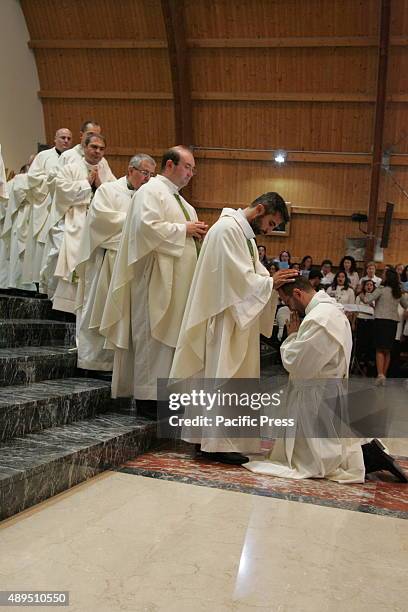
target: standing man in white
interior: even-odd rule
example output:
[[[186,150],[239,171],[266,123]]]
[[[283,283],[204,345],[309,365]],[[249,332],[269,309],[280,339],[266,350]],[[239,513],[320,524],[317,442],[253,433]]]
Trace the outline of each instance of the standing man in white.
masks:
[[[79,250],[78,264],[76,270],[79,279],[78,286],[76,310],[78,349],[78,367],[91,370],[111,371],[113,367],[113,351],[104,349],[105,338],[99,334],[99,329],[122,232],[123,226],[133,197],[137,190],[155,174],[156,162],[148,155],[140,153],[131,158],[126,175],[115,181],[104,183],[96,190],[86,219]]]
[[[206,234],[207,226],[198,220],[195,210],[178,192],[188,184],[195,172],[195,160],[190,150],[180,145],[167,151],[162,158],[161,174],[153,178],[136,193],[126,220],[100,329],[115,349],[112,389],[113,397],[133,395],[148,412],[155,410],[157,395],[157,378],[166,378],[169,374],[186,302],[198,256],[200,239]]]
[[[112,174],[101,163],[104,156],[106,145],[105,137],[99,135],[90,135],[85,139],[84,156],[79,161],[68,164],[60,168],[55,180],[55,191],[50,214],[46,225],[48,233],[41,273],[41,290],[53,300],[53,308],[74,313],[75,307],[77,284],[73,275],[76,266],[78,262],[79,244],[84,226],[87,210],[94,193],[99,186],[106,181],[115,180]]]
[[[28,224],[28,231],[23,263],[23,281],[27,283],[39,283],[41,266],[45,244],[44,239],[40,238],[41,231],[47,221],[54,192],[54,182],[61,154],[70,149],[72,142],[72,134],[70,130],[65,128],[61,128],[56,131],[54,142],[56,146],[40,152],[35,156],[27,174],[28,190],[27,196],[30,206],[30,216]]]
[[[273,289],[299,274],[293,270],[280,270],[271,277],[268,270],[260,262],[255,240],[257,234],[268,234],[278,225],[289,220],[288,210],[282,197],[273,191],[257,197],[247,208],[237,210],[225,208],[219,219],[210,229],[203,243],[199,261],[193,279],[173,362],[170,378],[179,379],[198,377],[207,379],[260,378],[260,333],[271,337],[278,295]],[[201,446],[201,453],[212,460],[239,465],[248,459],[242,454],[261,450],[258,438],[238,438],[224,437],[215,427],[213,432],[207,429],[201,438],[191,438],[189,433],[182,432],[183,439]]]

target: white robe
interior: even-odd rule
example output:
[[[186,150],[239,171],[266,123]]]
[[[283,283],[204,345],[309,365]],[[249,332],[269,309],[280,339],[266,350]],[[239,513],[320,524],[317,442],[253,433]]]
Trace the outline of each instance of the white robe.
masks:
[[[204,240],[189,296],[171,371],[170,378],[179,379],[194,377],[223,379],[242,378],[260,378],[260,334],[271,337],[278,296],[273,290],[273,280],[264,266],[260,263],[254,234],[242,211],[224,209],[219,220],[212,226]],[[209,437],[211,433],[207,430],[204,438],[192,438],[185,433],[181,436],[187,441],[201,444],[201,449],[208,452],[259,452],[261,442],[255,438],[233,439],[219,436]],[[252,254],[247,241],[251,240]],[[186,417],[197,416],[186,412]]]
[[[321,290],[313,298],[306,309],[306,314],[297,333],[292,333],[281,346],[282,363],[290,376],[287,394],[286,417],[295,419],[296,431],[288,430],[288,436],[277,439],[268,459],[262,460],[254,457],[243,467],[257,473],[297,479],[310,478],[325,478],[341,483],[364,483],[365,471],[360,439],[341,438],[330,420],[331,416],[324,412],[325,408],[324,401],[328,396],[338,398],[339,403],[344,402],[344,389],[341,380],[348,378],[348,374],[352,345],[351,329],[342,307]],[[323,420],[333,433],[333,437],[321,438],[308,437],[302,434],[311,423],[315,423],[318,418]]]
[[[80,162],[68,164],[60,167],[55,178],[55,191],[49,216],[46,223],[40,233],[39,240],[46,240],[42,265],[40,287],[53,301],[53,308],[74,313],[75,307],[77,284],[72,282],[75,268],[78,262],[79,244],[85,221],[87,210],[93,195],[92,189],[88,180],[88,172],[95,167],[88,164],[83,157]],[[112,175],[105,172],[100,162],[98,166],[99,175],[102,183],[110,180]]]
[[[5,242],[1,237],[3,232],[3,228],[6,215],[7,206],[9,195],[9,185],[7,184],[7,180],[4,163],[1,152],[1,144],[0,146],[0,288],[6,288],[8,285],[9,257]]]
[[[23,262],[27,239],[30,211],[30,204],[27,198],[28,188],[28,183],[27,174],[18,174],[14,178],[9,190],[9,197],[5,214],[1,237],[4,242],[3,251],[7,254],[8,268],[7,279],[4,279],[5,286],[19,289],[36,291],[36,286],[32,283],[25,283],[23,279]]]
[[[197,260],[196,246],[192,237],[186,237],[186,219],[174,195],[179,193],[177,186],[163,176],[157,176],[141,187],[135,195],[124,226],[122,238],[114,269],[105,310],[103,314],[100,331],[115,348],[112,388],[113,397],[134,395],[137,399],[154,400],[157,396],[157,378],[168,378],[192,277]],[[179,196],[192,221],[198,220],[195,209]]]
[[[45,243],[43,239],[39,240],[41,231],[47,221],[50,210],[54,186],[55,175],[58,167],[59,155],[55,147],[37,154],[32,163],[27,174],[28,188],[27,196],[30,206],[30,212],[26,245],[23,264],[23,280],[26,282],[39,282]]]
[[[99,332],[99,328],[108,293],[113,268],[126,216],[135,191],[128,188],[126,176],[115,181],[104,184],[97,189],[93,198],[85,223],[80,246],[79,262],[76,270],[79,280],[76,306],[78,350],[78,367],[86,369],[112,371],[114,351],[105,349],[105,339]]]

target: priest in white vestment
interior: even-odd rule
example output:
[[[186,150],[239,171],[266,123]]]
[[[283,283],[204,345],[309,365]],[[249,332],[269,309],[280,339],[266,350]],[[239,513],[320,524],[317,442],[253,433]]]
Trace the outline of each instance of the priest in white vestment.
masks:
[[[56,146],[40,152],[35,156],[27,174],[28,189],[27,198],[30,206],[28,228],[23,264],[23,280],[27,283],[39,283],[41,266],[45,244],[45,240],[40,240],[40,233],[46,222],[49,214],[54,188],[54,182],[60,156],[64,152],[70,148],[72,140],[72,133],[67,128],[62,128],[56,131],[54,142]]]
[[[1,237],[3,230],[9,194],[5,166],[2,155],[1,144],[0,145],[0,288],[7,288],[8,284],[8,256],[5,242]]]
[[[361,440],[356,438],[342,438],[334,424],[333,414],[327,407],[335,402],[341,406],[347,391],[344,387],[344,381],[348,376],[352,346],[351,328],[342,306],[322,290],[317,293],[306,278],[299,278],[292,284],[281,287],[279,293],[282,300],[293,311],[288,326],[288,336],[281,346],[282,365],[289,373],[289,382],[285,407],[285,416],[294,419],[296,430],[287,432],[285,436],[276,440],[269,457],[263,460],[254,457],[244,466],[253,472],[296,479],[311,478],[325,478],[341,483],[364,483],[365,471]],[[334,435],[326,438],[311,437],[317,430],[317,422],[324,422],[326,430]],[[298,313],[304,313],[305,317],[300,324]],[[326,403],[329,396],[330,404]]]
[[[167,151],[162,158],[161,175],[153,178],[139,189],[135,195],[125,224],[100,329],[115,349],[112,389],[113,397],[134,395],[136,399],[143,401],[155,401],[157,397],[157,378],[168,378],[190,285],[198,258],[199,240],[206,233],[207,225],[197,220],[195,209],[180,195],[179,190],[187,185],[195,172],[195,159],[187,148],[179,146]]]
[[[148,155],[140,153],[132,157],[129,163],[127,175],[115,181],[102,184],[96,191],[87,215],[80,245],[80,250],[76,272],[78,276],[78,286],[76,310],[78,354],[78,367],[83,369],[109,371],[113,369],[113,351],[105,349],[105,338],[99,333],[99,329],[122,232],[124,222],[133,197],[137,190],[155,174],[156,162]]]
[[[101,164],[105,150],[105,140],[103,136],[89,135],[85,140],[85,157],[78,162],[69,164],[59,169],[55,181],[55,191],[50,213],[46,226],[47,240],[42,268],[40,289],[53,300],[53,309],[74,313],[75,308],[77,284],[74,272],[78,261],[79,245],[85,222],[87,211],[93,195],[97,188],[103,183],[115,179],[110,172],[106,173],[104,168]]]
[[[212,226],[204,240],[187,303],[170,375],[171,379],[203,378],[207,379],[260,378],[260,334],[270,337],[272,333],[278,294],[273,290],[299,274],[293,270],[280,270],[271,277],[267,269],[260,263],[255,238],[255,234],[269,234],[276,226],[289,220],[286,204],[280,195],[273,191],[259,197],[249,206],[242,210],[224,209],[219,220]],[[238,465],[248,459],[242,453],[258,452],[260,444],[257,438],[235,438],[223,437],[216,427],[212,433],[208,428],[200,438],[192,437],[184,430],[181,435],[184,440],[201,445],[201,452],[210,459]],[[186,413],[186,417],[197,416],[192,412]]]
[[[30,210],[29,192],[27,172],[35,156],[30,156],[28,163],[23,166],[20,173],[16,175],[8,185],[8,200],[2,230],[1,238],[3,242],[2,250],[3,256],[7,262],[7,278],[3,278],[3,285],[12,288],[32,291],[36,291],[36,286],[32,283],[25,283],[23,277],[23,262],[27,239]]]
[[[85,151],[85,142],[88,136],[93,135],[101,135],[101,128],[100,124],[92,120],[87,120],[82,125],[80,131],[80,143],[62,153],[59,159],[59,164],[63,166],[67,164],[76,163],[84,159]],[[110,176],[109,180],[116,180],[116,177],[114,176],[106,159],[103,157],[100,161],[100,173],[107,177]]]

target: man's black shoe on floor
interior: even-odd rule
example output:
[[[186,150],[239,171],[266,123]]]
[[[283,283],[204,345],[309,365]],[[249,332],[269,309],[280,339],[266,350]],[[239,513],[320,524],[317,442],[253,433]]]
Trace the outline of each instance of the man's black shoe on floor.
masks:
[[[141,400],[137,399],[136,401],[137,415],[147,418],[154,421],[158,421],[157,406],[157,401],[153,400]]]
[[[201,451],[197,455],[209,460],[222,463],[233,465],[241,465],[248,462],[249,458],[237,452],[211,452]]]
[[[394,475],[400,482],[408,483],[408,477],[391,456],[384,452],[384,447],[376,438],[369,443],[362,445],[362,448],[366,474],[383,470],[388,471]]]

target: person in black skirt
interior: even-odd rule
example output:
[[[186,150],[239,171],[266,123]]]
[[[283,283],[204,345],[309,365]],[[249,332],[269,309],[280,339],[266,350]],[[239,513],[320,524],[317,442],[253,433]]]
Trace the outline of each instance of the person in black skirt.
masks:
[[[385,271],[384,278],[380,286],[371,293],[362,298],[363,302],[369,304],[375,302],[374,339],[376,350],[377,380],[378,384],[384,384],[387,373],[390,363],[391,353],[396,335],[399,320],[398,305],[399,304],[406,309],[408,308],[408,294],[402,294],[399,278],[397,273],[394,268],[390,268]]]
[[[356,346],[356,360],[365,375],[373,375],[372,371],[374,367],[375,357],[374,334],[374,317],[368,314],[358,313],[356,319],[356,334],[355,338]],[[365,280],[362,284],[362,291],[356,298],[356,304],[359,305],[363,304],[363,298],[374,292],[375,288],[375,283],[371,280]]]

